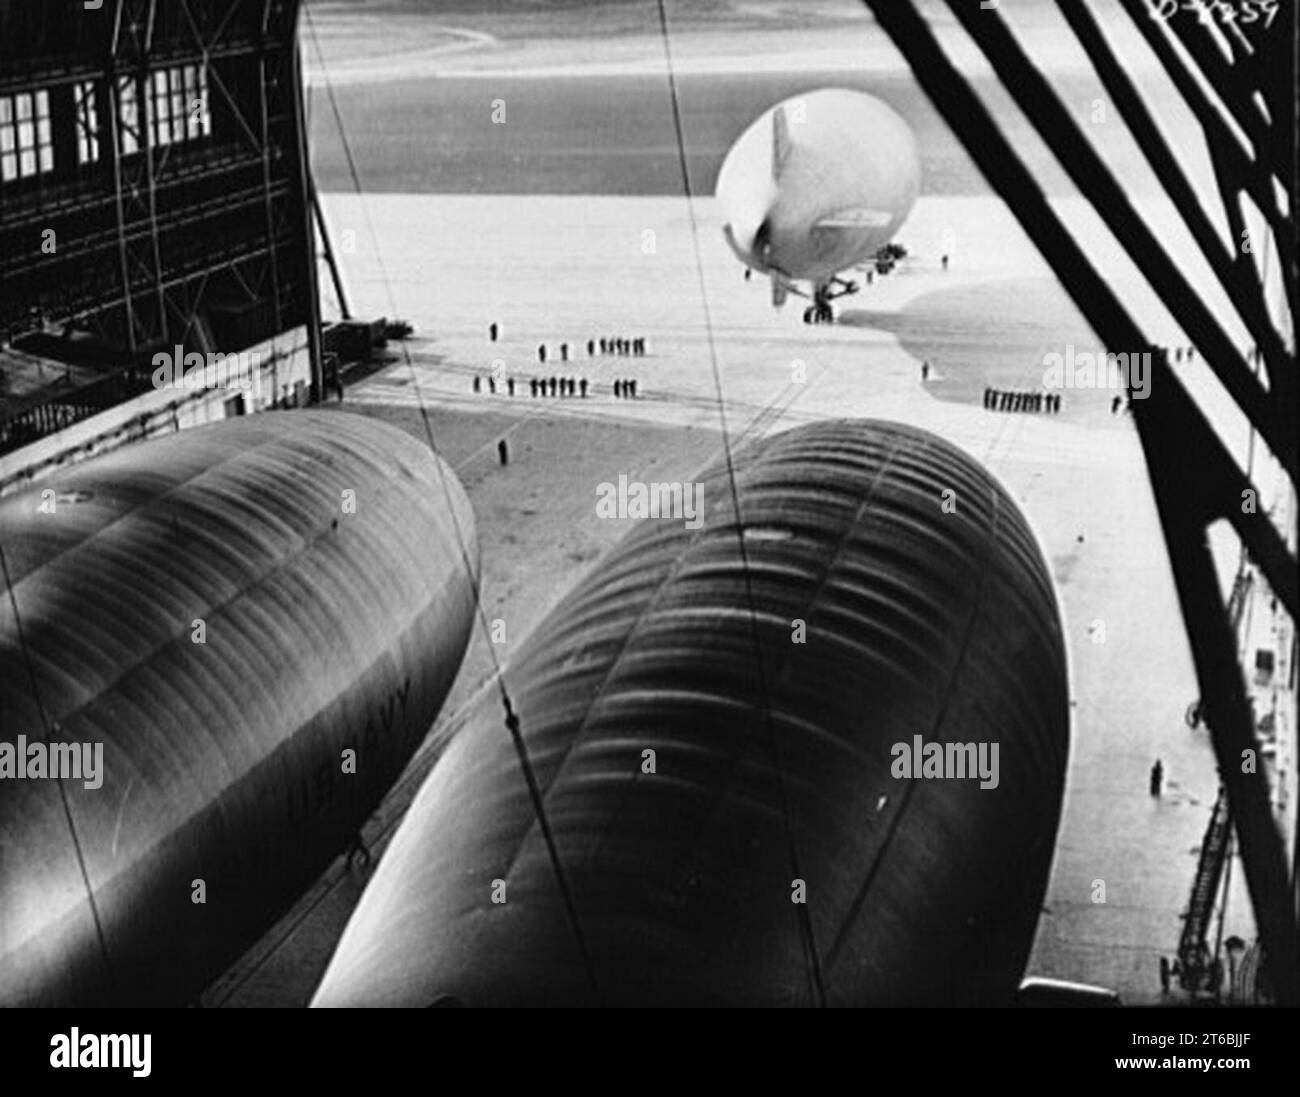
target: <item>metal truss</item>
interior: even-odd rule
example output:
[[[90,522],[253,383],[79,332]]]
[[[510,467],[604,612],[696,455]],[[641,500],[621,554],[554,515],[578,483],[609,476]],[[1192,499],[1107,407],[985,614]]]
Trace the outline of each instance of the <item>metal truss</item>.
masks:
[[[42,15],[40,27],[51,42],[68,42],[67,52],[18,61],[0,56],[0,87],[59,88],[78,82],[93,82],[99,107],[99,163],[67,166],[0,212],[0,339],[17,339],[27,332],[71,327],[84,329],[131,360],[203,333],[203,312],[211,305],[265,304],[266,310],[239,338],[256,342],[317,316],[309,191],[304,183],[306,149],[297,90],[296,34],[299,0],[227,0],[220,4],[185,0],[106,0],[102,11]],[[201,140],[159,143],[148,122],[155,72],[188,65],[203,66],[213,132]],[[43,228],[57,230],[58,253],[45,256],[38,247]],[[75,25],[60,36],[58,18]]]
[[[1219,590],[1206,534],[1211,523],[1227,520],[1294,621],[1297,596],[1297,557],[1260,508],[1243,512],[1243,491],[1259,493],[1170,367],[1163,350],[1152,345],[1107,280],[1053,212],[1040,187],[910,0],[864,0],[908,61],[918,82],[1045,258],[1098,336],[1113,350],[1150,349],[1153,358],[1149,396],[1131,404],[1169,554],[1220,773],[1229,797],[1257,922],[1278,1002],[1300,1004],[1294,888],[1271,812],[1265,772],[1242,772],[1242,752],[1258,750],[1234,634]],[[1225,247],[1160,130],[1083,0],[1057,0],[1059,8],[1218,280],[1256,341],[1266,365],[1266,386],[1145,223],[1045,77],[1020,46],[994,4],[945,0],[1034,128],[1202,354],[1237,406],[1296,484],[1295,339],[1285,339],[1268,315],[1261,275],[1250,254]],[[1119,0],[1204,130],[1228,223],[1240,240],[1243,195],[1257,206],[1281,256],[1283,286],[1296,317],[1295,8],[1290,8],[1270,33],[1237,25],[1219,30],[1193,17],[1159,21],[1144,0]]]

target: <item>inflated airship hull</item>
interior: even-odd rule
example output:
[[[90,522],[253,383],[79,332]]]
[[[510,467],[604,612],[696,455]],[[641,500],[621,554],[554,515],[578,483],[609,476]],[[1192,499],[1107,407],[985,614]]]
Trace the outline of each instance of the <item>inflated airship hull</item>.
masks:
[[[0,1002],[7,1004],[165,1003],[191,1000],[319,875],[369,815],[428,730],[458,670],[470,632],[478,554],[470,505],[453,475],[427,448],[397,429],[343,413],[267,413],[203,427],[87,460],[0,503],[0,537],[13,593],[0,604],[0,745],[25,743],[29,760],[61,744],[102,745],[101,783],[27,775],[0,781]]]
[[[1024,970],[1045,889],[1062,799],[1068,740],[1067,660],[1051,578],[1031,531],[1008,493],[972,458],[933,434],[881,421],[832,421],[801,428],[761,441],[737,460],[741,539],[725,470],[703,480],[706,519],[697,531],[674,519],[645,520],[555,609],[512,661],[505,679],[545,804],[579,928],[574,932],[497,698],[489,696],[428,776],[352,917],[313,1001],[317,1005],[939,1004],[1009,1002]],[[999,746],[996,788],[974,776],[899,777],[902,752],[929,743]]]
[[[894,237],[912,209],[920,187],[921,165],[917,142],[908,124],[882,100],[859,91],[841,88],[822,88],[782,101],[757,118],[734,143],[720,168],[715,192],[725,221],[724,236],[743,263],[762,272],[774,271],[796,279],[825,280],[842,271],[874,260],[877,251]]]

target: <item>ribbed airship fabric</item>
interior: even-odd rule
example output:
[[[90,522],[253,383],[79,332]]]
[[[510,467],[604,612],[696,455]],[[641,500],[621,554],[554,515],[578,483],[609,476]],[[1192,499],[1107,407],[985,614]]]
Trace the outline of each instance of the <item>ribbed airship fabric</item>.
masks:
[[[931,433],[887,422],[841,420],[802,427],[758,442],[735,459],[736,511],[725,467],[704,478],[705,520],[693,531],[679,519],[643,520],[554,610],[511,662],[505,680],[543,797],[582,939],[580,949],[497,697],[486,698],[427,778],[348,925],[314,1000],[315,1005],[805,1005],[992,1004],[1009,1002],[1028,958],[1049,871],[1063,793],[1068,747],[1067,663],[1053,581],[1029,526],[1007,491],[972,457]],[[930,744],[998,745],[997,787],[973,777],[901,776],[902,747],[913,748]]]
[[[70,467],[0,502],[0,535],[10,587],[0,604],[0,743],[53,757],[57,747],[102,746],[101,784],[28,776],[0,779],[0,1003],[31,1005],[181,1003],[191,1000],[313,881],[359,829],[427,732],[458,670],[472,625],[478,552],[471,506],[453,474],[428,448],[396,428],[348,414],[300,411],[251,415],[132,445]]]

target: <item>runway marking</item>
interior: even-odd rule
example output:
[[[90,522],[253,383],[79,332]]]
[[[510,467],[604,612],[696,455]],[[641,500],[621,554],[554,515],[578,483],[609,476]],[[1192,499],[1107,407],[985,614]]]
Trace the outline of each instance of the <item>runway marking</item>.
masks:
[[[454,42],[396,53],[380,54],[370,57],[328,62],[324,60],[319,36],[315,36],[317,61],[312,62],[304,55],[304,77],[308,86],[322,86],[327,82],[337,87],[364,84],[385,83],[441,75],[428,70],[427,65],[433,61],[473,50],[499,48],[501,41],[491,34],[462,28],[433,24],[421,29],[427,32],[440,33],[457,38]]]

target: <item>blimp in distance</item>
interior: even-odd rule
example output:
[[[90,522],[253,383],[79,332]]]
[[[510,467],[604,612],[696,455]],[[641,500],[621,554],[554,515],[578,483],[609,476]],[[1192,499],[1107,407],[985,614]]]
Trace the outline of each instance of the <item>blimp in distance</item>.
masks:
[[[813,298],[804,320],[828,321],[832,318],[831,301],[858,288],[840,274],[871,261],[892,239],[914,205],[920,182],[920,161],[915,138],[905,120],[878,98],[852,89],[826,88],[805,93],[772,106],[744,131],[729,151],[718,174],[716,193],[725,220],[724,237],[744,265],[771,278],[774,305],[781,305],[790,291]]]
[[[705,475],[696,490],[704,521],[644,520],[582,580],[525,643],[503,676],[543,811],[538,813],[498,698],[483,701],[430,772],[355,910],[314,998],[313,1005],[1010,1005],[1020,986],[1047,884],[1066,775],[1069,718],[1066,653],[1054,585],[1038,544],[1014,500],[976,460],[932,433],[889,422],[840,420],[817,423],[762,440],[736,459],[735,500],[725,466]]]
[[[0,605],[0,1005],[185,1004],[256,940],[350,842],[425,736],[458,670],[472,626],[478,552],[471,506],[450,469],[425,446],[396,428],[340,412],[261,413],[127,446],[70,467],[0,502],[0,539],[8,588]]]

